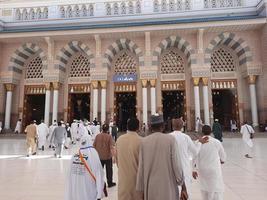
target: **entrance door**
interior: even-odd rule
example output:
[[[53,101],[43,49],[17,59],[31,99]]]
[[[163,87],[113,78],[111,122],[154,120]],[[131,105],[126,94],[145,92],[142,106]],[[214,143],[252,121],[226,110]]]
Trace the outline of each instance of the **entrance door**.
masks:
[[[24,111],[24,121],[25,125],[29,125],[32,120],[36,120],[36,121],[38,125],[43,118],[44,120],[45,102],[45,95],[43,94],[39,94],[41,95],[25,95],[25,105],[24,105],[26,109]]]
[[[119,129],[119,131],[126,131],[127,129],[127,120],[132,117],[136,117],[136,92],[116,92],[115,94],[116,100],[116,104],[115,102],[116,108],[116,124],[118,125]]]
[[[221,89],[217,90],[213,89],[212,92],[213,109],[214,115],[214,119],[218,119],[220,124],[223,126],[225,130],[230,130],[230,120],[233,120],[238,121],[237,110],[238,110],[237,103],[237,99],[235,98],[236,92],[236,90],[226,89]]]
[[[184,91],[162,91],[162,97],[163,113],[164,121],[166,121],[169,119],[180,117],[184,117],[184,103],[185,105],[184,96],[185,95]]]
[[[70,107],[69,122],[72,122],[73,120],[74,119],[83,120],[85,119],[90,120],[90,93],[71,93],[73,94],[69,94],[70,102]]]

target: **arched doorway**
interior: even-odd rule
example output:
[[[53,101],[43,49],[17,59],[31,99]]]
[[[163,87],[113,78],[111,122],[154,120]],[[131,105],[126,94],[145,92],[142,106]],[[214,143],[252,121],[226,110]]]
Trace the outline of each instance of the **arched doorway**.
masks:
[[[127,50],[123,50],[114,57],[113,64],[112,70],[114,86],[114,119],[119,128],[119,131],[127,131],[127,120],[132,117],[136,117],[137,93],[137,62],[134,54]]]
[[[44,119],[45,103],[45,86],[41,84],[37,84],[43,82],[43,62],[39,55],[37,54],[28,59],[28,61],[26,64],[24,72],[25,82],[26,85],[24,89],[24,99],[23,120],[22,119],[23,123],[24,126],[30,124],[31,120],[36,120],[37,123],[41,123],[39,122]]]
[[[163,110],[163,116],[165,121],[169,124],[171,119],[181,117],[186,118],[186,103],[185,80],[185,66],[187,65],[185,57],[181,51],[177,48],[173,47],[165,50],[162,54],[160,58],[160,65],[161,87],[162,104]]]
[[[231,122],[235,122],[239,125],[239,112],[238,103],[237,76],[236,72],[237,72],[238,63],[232,50],[228,47],[224,45],[218,45],[214,50],[211,56],[211,62],[212,80],[211,80],[213,111],[213,118],[218,119],[220,123],[224,128],[224,130],[231,130]]]
[[[84,52],[80,51],[75,53],[69,61],[68,70],[68,78],[69,82],[68,87],[68,115],[67,117],[69,122],[71,122],[75,119],[80,120],[90,120],[90,102],[91,92],[89,80],[90,78],[90,61],[86,54]]]

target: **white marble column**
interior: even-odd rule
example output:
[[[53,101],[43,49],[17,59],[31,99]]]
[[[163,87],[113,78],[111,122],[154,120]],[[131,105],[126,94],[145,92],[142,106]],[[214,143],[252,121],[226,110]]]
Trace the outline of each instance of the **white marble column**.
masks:
[[[197,118],[200,118],[200,103],[199,88],[199,82],[200,78],[199,77],[195,77],[194,79],[193,77],[194,89],[194,97],[195,113],[195,122]]]
[[[142,80],[142,98],[143,102],[142,100],[143,110],[143,124],[144,122],[147,126],[148,122],[148,115],[147,111],[148,113],[147,102],[147,80]]]
[[[46,83],[45,88],[46,88],[45,99],[45,110],[44,117],[44,121],[47,126],[49,126],[50,105],[51,88],[51,87],[50,83]]]
[[[92,121],[96,118],[98,117],[98,81],[94,81],[92,82],[93,90],[93,117]]]
[[[206,125],[210,125],[209,107],[209,103],[208,88],[208,78],[202,78],[203,84],[203,95],[204,111],[204,121]]]
[[[106,88],[107,82],[105,81],[100,81],[101,87],[101,123],[103,124],[106,120],[106,101],[107,103],[106,98]]]
[[[250,94],[251,111],[252,113],[252,123],[254,127],[255,127],[259,125],[258,120],[258,115],[257,104],[256,91],[256,87],[255,85],[256,81],[256,77],[255,75],[251,75],[249,76],[248,77],[249,86]]]
[[[156,80],[150,80],[151,88],[151,115],[154,115],[156,112]]]
[[[12,98],[14,87],[14,85],[12,84],[7,84],[5,85],[7,93],[6,94],[6,99],[5,116],[5,121],[4,128],[6,129],[10,129],[11,114],[12,102]]]
[[[58,104],[59,88],[59,84],[58,82],[54,82],[53,85],[53,110],[52,119],[53,121],[52,122],[56,121],[54,120],[58,121]]]

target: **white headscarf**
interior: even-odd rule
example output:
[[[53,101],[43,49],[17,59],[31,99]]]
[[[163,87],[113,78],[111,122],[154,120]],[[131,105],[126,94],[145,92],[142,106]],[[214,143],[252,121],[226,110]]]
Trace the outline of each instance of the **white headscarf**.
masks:
[[[93,141],[91,136],[87,134],[85,134],[81,139],[80,148],[87,148],[85,147],[93,146]]]

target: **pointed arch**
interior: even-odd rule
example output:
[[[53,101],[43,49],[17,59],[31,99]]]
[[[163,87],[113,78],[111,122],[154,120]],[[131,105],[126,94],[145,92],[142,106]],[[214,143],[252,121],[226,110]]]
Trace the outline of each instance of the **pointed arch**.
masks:
[[[165,50],[172,47],[178,48],[180,50],[184,53],[188,61],[188,64],[191,65],[191,66],[196,64],[195,52],[189,43],[184,39],[178,36],[171,36],[161,41],[157,47],[155,49],[153,53],[152,64],[154,66],[159,66],[160,62],[160,56],[164,51]]]
[[[24,67],[26,62],[30,57],[34,55],[38,55],[42,60],[43,65],[43,69],[47,69],[47,57],[42,49],[37,45],[33,43],[26,43],[24,44],[14,52],[10,60],[8,70],[11,71],[21,74],[22,74],[23,70],[23,66]]]
[[[106,68],[111,68],[111,65],[114,58],[119,52],[125,49],[126,49],[133,53],[137,58],[139,67],[143,67],[144,65],[144,57],[141,48],[137,46],[134,42],[129,39],[124,38],[118,40],[111,45],[109,46],[104,55],[104,60],[103,67]]]
[[[84,52],[87,56],[90,62],[90,68],[94,68],[95,66],[94,59],[94,55],[91,51],[90,48],[81,42],[79,41],[70,41],[66,46],[62,48],[56,58],[55,70],[56,69],[58,69],[64,72],[66,71],[66,65],[67,65],[69,60],[72,56],[78,52]]]
[[[252,61],[252,56],[251,51],[249,47],[245,41],[241,38],[232,33],[225,32],[220,34],[212,40],[211,41],[205,51],[205,63],[209,65],[210,65],[211,61],[211,56],[216,46],[223,45],[227,46],[233,50],[236,54],[238,58],[239,67],[240,66],[249,66]]]

